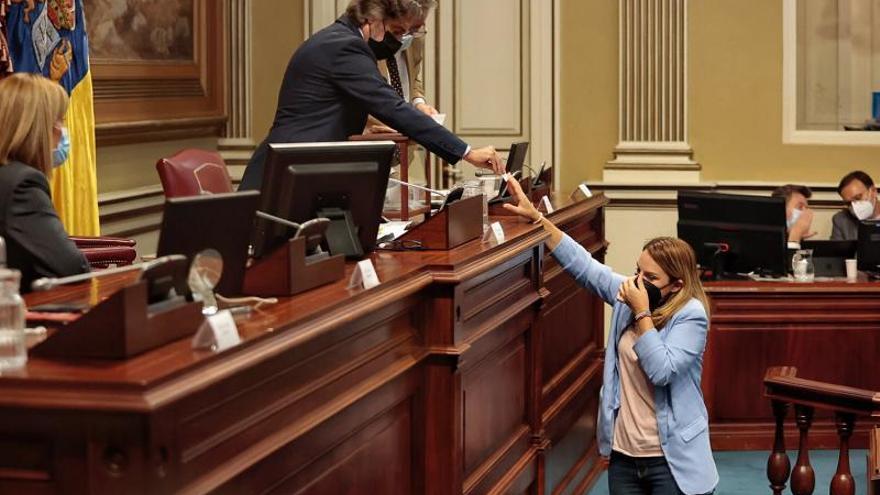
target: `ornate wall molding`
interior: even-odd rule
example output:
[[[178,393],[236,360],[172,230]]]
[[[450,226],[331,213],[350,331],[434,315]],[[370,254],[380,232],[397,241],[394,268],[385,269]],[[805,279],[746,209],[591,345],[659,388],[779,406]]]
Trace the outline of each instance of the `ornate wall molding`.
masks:
[[[219,139],[218,150],[228,164],[233,167],[234,176],[240,173],[236,167],[247,163],[255,147],[252,131],[253,96],[252,91],[252,0],[226,0],[226,64],[228,68],[226,78],[226,110],[228,117],[223,138]]]
[[[224,107],[224,10],[214,0],[190,0],[192,11],[191,40],[193,45],[191,54],[182,59],[152,59],[117,48],[118,52],[93,56],[90,61],[94,87],[97,145],[133,143],[214,135],[221,135],[225,120]],[[100,28],[100,18],[90,28],[90,38],[98,45],[103,46],[93,30]],[[112,51],[114,45],[104,42],[106,51]],[[112,17],[104,20],[104,24],[116,22]]]
[[[699,166],[692,158],[693,151],[687,141],[687,0],[619,0],[619,82],[619,142],[615,149],[615,158],[606,165],[605,180],[629,180],[644,170],[660,171],[668,174],[669,180],[690,182],[699,180]]]

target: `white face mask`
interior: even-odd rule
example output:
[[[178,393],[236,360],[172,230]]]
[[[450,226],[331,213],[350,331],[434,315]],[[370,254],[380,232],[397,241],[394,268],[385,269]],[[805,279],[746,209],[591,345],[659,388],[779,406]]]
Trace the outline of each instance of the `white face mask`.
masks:
[[[786,222],[787,229],[791,229],[795,225],[802,214],[804,210],[800,209],[792,209],[791,216]]]
[[[854,216],[860,220],[866,220],[872,217],[874,212],[874,205],[872,201],[868,200],[860,200],[851,202],[851,210]]]
[[[408,49],[409,49],[413,42],[414,38],[412,35],[409,34],[402,36],[401,41],[402,45],[401,46],[397,53],[400,53]]]

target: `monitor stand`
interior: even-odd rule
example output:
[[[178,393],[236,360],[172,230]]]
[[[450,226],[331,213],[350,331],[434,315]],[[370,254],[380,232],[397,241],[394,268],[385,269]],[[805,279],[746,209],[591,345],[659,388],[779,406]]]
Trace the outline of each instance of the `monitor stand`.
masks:
[[[329,219],[330,223],[325,234],[325,235],[331,255],[341,254],[351,259],[358,258],[363,258],[365,254],[357,234],[357,228],[353,221],[350,210],[338,208],[324,208],[318,210],[316,216]]]

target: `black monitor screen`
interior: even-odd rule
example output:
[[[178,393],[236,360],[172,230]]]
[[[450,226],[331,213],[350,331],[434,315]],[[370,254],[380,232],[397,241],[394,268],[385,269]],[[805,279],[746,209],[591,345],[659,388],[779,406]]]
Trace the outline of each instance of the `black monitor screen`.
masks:
[[[327,244],[332,254],[343,254],[351,258],[359,258],[374,248],[388,181],[391,160],[395,144],[390,141],[375,142],[346,142],[291,144],[270,144],[263,178],[261,210],[293,222],[301,223],[317,217],[325,217],[332,220],[327,232]],[[258,219],[254,243],[255,256],[261,256],[286,241],[295,234],[292,229],[263,219]]]
[[[168,199],[165,204],[158,246],[158,256],[181,254],[191,259],[202,250],[215,249],[221,254],[224,263],[222,276],[216,289],[222,295],[237,295],[241,293],[248,253],[248,244],[260,195],[258,191],[243,191],[236,193],[216,194]]]
[[[859,270],[875,273],[880,271],[880,221],[864,221],[859,224],[858,239],[858,248],[857,257]]]
[[[678,192],[678,237],[688,242],[695,251],[700,265],[703,269],[712,271],[716,277],[723,274],[756,273],[765,275],[780,276],[787,274],[786,259],[785,199],[754,196],[695,192]]]

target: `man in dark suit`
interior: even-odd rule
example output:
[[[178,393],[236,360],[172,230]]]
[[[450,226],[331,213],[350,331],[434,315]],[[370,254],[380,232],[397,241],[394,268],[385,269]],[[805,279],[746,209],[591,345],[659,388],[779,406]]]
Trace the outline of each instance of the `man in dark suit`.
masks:
[[[384,79],[377,68],[377,60],[393,57],[400,47],[400,39],[423,25],[434,0],[353,0],[345,14],[332,25],[318,32],[303,43],[291,58],[281,86],[275,120],[268,136],[256,150],[245,171],[240,189],[260,189],[262,182],[263,170],[269,143],[345,141],[349,136],[362,133],[369,113],[416,141],[447,162],[455,163],[462,158],[476,166],[493,169],[498,173],[504,172],[504,165],[494,147],[473,149],[459,138],[405,101]]]
[[[844,201],[848,203],[848,207],[836,213],[832,219],[832,240],[857,240],[859,223],[864,220],[880,220],[880,202],[878,198],[877,189],[871,177],[863,171],[854,171],[843,177],[838,186],[838,193]]]

